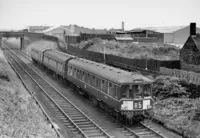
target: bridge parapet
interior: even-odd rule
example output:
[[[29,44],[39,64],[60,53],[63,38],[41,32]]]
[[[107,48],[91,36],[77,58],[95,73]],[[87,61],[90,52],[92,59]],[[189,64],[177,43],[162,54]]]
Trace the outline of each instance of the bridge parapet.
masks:
[[[24,46],[24,37],[32,37],[40,39],[43,39],[56,42],[58,43],[58,38],[53,36],[47,35],[43,33],[39,33],[27,32],[14,32],[10,31],[12,32],[6,31],[0,31],[0,37],[2,41],[2,36],[3,37],[8,37],[6,38],[11,37],[19,38],[19,36],[21,40],[20,44],[20,48],[21,50]],[[1,47],[2,42],[1,40],[0,43],[0,49]]]
[[[0,37],[24,37],[24,36],[23,32],[0,32]]]

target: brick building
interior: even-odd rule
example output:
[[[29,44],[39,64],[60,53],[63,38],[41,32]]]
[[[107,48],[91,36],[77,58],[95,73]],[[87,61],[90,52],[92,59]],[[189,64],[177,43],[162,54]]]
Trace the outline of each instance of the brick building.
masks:
[[[181,69],[186,70],[198,72],[200,72],[200,34],[196,34],[196,23],[191,23],[190,26],[190,34],[188,38],[180,51],[180,59]]]

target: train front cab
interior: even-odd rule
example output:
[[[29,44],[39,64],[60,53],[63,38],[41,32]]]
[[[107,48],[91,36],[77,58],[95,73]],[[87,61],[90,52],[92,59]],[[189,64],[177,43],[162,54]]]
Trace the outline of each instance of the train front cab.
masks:
[[[142,84],[137,84],[123,85],[122,88],[121,95],[120,106],[120,110],[121,114],[125,115],[126,117],[131,119],[132,118],[140,116],[145,114],[150,110],[152,109],[153,101],[152,96],[152,92],[151,88],[152,84],[144,84],[140,83]]]

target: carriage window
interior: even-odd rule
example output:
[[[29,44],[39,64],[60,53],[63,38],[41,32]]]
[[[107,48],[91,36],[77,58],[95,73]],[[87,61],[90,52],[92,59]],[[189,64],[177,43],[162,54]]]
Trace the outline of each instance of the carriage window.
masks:
[[[140,88],[140,86],[138,85],[134,85],[132,86],[133,94],[134,98],[142,98],[143,97],[142,94],[142,90],[138,88]]]
[[[95,76],[92,76],[92,86],[95,86],[96,88],[96,81]]]
[[[79,70],[79,74],[78,79],[81,79],[82,72],[83,71]]]
[[[45,55],[44,58],[44,62],[48,63],[48,59]]]
[[[79,70],[79,74],[78,79],[81,79],[82,72],[83,71]]]
[[[87,77],[88,73],[85,72],[84,82],[87,83],[88,78],[87,80],[88,75]]]
[[[89,80],[89,84],[92,85],[92,75],[90,75]]]
[[[121,98],[128,98],[129,85],[123,85],[122,87]]]
[[[72,77],[73,71],[73,69],[71,65],[70,70],[70,74]]]
[[[77,69],[75,67],[74,69],[74,77],[76,77],[77,73]]]
[[[107,83],[109,84],[108,87],[108,94],[112,96],[114,95],[113,84],[111,83]]]
[[[116,86],[115,87],[115,92],[114,96],[117,100],[118,98],[118,94],[120,91],[120,87]]]
[[[77,73],[76,78],[79,78],[79,70],[77,68]]]
[[[62,63],[57,62],[57,66],[58,70],[63,71],[62,64]]]
[[[143,97],[147,97],[151,96],[151,85],[149,84],[143,84],[145,85],[140,85],[139,90],[140,88],[140,92],[141,90],[142,92]]]
[[[96,78],[96,85],[97,89],[101,90],[101,86],[100,79],[98,78]]]
[[[90,74],[88,72],[87,77],[87,83],[90,84]]]
[[[103,91],[104,87],[104,85],[105,81],[103,80],[101,80],[101,91]]]
[[[106,93],[107,93],[107,81],[102,80],[103,88],[102,86],[102,91]]]
[[[84,82],[85,78],[85,73],[86,72],[82,71],[82,78],[81,78]]]

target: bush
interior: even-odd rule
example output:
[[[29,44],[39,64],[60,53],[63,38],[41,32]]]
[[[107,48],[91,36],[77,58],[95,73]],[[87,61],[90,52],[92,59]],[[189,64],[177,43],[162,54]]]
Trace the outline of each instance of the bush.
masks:
[[[188,94],[185,89],[185,88],[180,85],[180,83],[179,79],[175,77],[165,76],[160,76],[158,77],[157,77],[154,83],[153,90],[155,98],[156,97],[160,99],[165,99],[171,97],[177,97],[188,96]]]
[[[167,127],[176,131],[188,137],[196,137],[199,135],[200,137],[200,122],[199,124],[200,118],[199,114],[200,108],[200,99],[196,99],[182,98],[167,98],[169,99],[160,100],[155,103],[154,108],[154,118],[164,123],[166,127]]]

